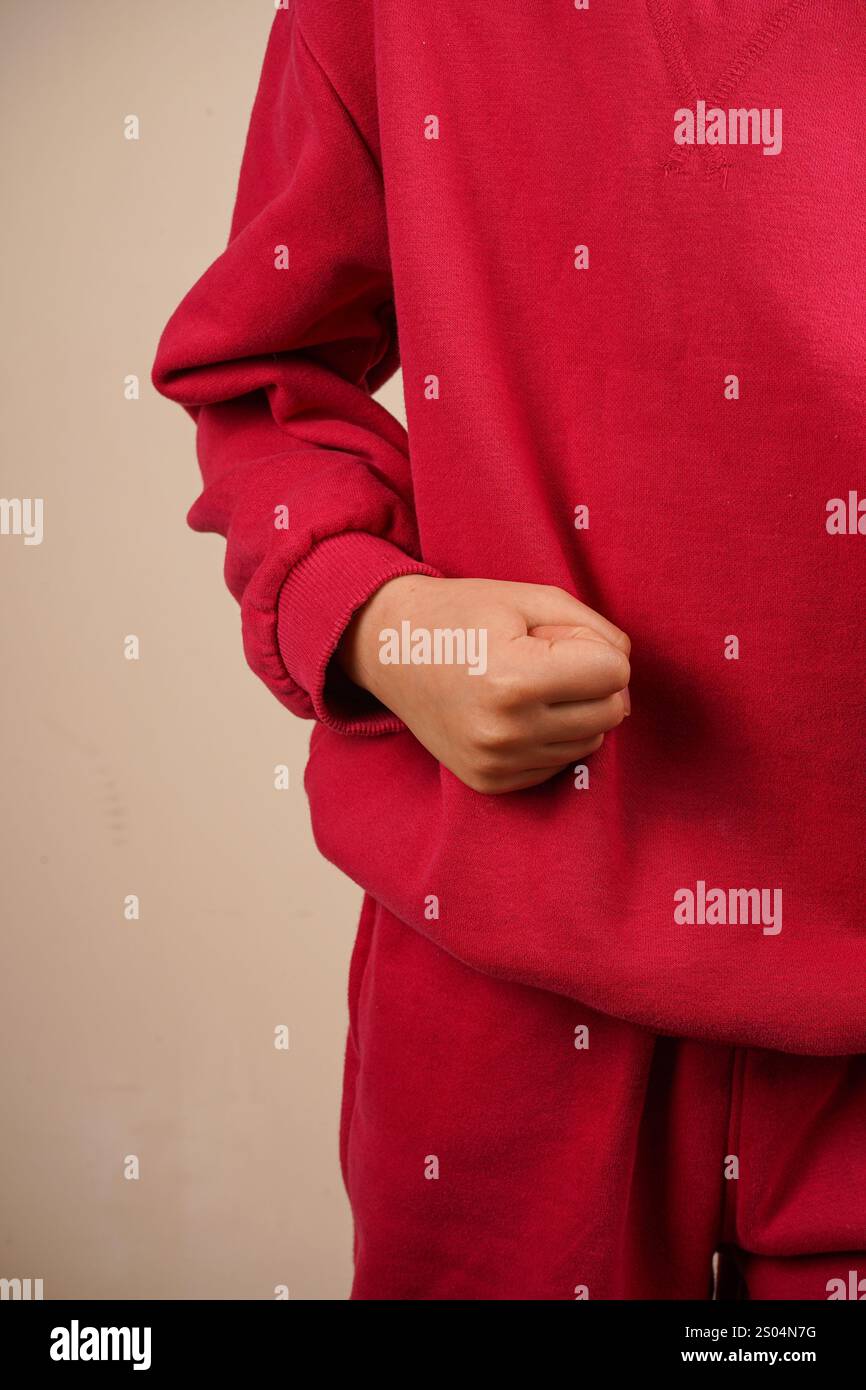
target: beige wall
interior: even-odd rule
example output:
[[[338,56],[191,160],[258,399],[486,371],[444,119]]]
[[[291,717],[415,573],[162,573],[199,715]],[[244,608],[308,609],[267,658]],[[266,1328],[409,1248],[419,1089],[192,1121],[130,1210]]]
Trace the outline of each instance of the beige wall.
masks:
[[[222,581],[223,541],[189,532],[184,516],[198,489],[192,424],[151,390],[148,374],[159,331],[176,302],[223,246],[248,115],[271,18],[272,0],[67,0],[51,5],[5,0],[0,12],[5,183],[12,196],[4,215],[3,456],[0,496],[44,498],[44,542],[27,548],[20,536],[0,536],[5,655],[2,693],[3,949],[0,1020],[3,1062],[0,1149],[0,1277],[44,1278],[46,1298],[268,1298],[284,1282],[293,1298],[342,1299],[350,1282],[351,1225],[338,1167],[338,1110],[345,1023],[345,976],[361,894],[315,853],[301,780],[310,728],[285,712],[243,664],[237,610]],[[124,400],[123,379],[134,372],[143,380],[139,402]],[[132,112],[141,118],[141,141],[124,140],[122,122]],[[141,921],[124,920],[124,897],[140,894]],[[291,790],[273,789],[277,763],[290,766]],[[124,660],[125,635],[140,637],[141,660]],[[287,1054],[272,1045],[278,1023],[292,1030]],[[140,1158],[140,1180],[122,1176],[128,1154]],[[382,399],[403,414],[393,382]]]

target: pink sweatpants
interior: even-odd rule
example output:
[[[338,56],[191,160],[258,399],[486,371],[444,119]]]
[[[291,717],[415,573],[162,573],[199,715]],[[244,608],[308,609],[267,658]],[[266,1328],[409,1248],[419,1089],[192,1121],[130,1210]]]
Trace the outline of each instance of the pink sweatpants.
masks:
[[[866,1298],[866,1057],[820,1058],[718,1046],[656,1036],[545,992],[500,982],[468,969],[367,897],[362,911],[349,981],[350,1024],[345,1067],[340,1159],[355,1218],[355,1299],[440,1300],[706,1299],[713,1296],[713,1255],[720,1251],[717,1297],[791,1299]]]

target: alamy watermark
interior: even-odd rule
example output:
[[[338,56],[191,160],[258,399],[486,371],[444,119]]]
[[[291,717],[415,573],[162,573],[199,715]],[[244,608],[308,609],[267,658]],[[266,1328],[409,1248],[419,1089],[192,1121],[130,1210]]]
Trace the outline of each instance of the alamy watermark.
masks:
[[[487,668],[487,630],[471,628],[413,628],[409,620],[403,620],[399,631],[394,628],[383,629],[379,634],[379,660],[384,665],[458,665],[468,667],[468,675],[484,675]]]
[[[858,1270],[848,1270],[846,1280],[840,1277],[829,1279],[825,1286],[828,1301],[850,1300],[857,1301],[866,1301],[866,1278],[860,1276]]]
[[[709,105],[703,100],[697,100],[695,110],[681,107],[674,112],[674,140],[677,145],[722,146],[745,145],[762,145],[764,155],[777,156],[782,148],[782,108],[722,108]]]
[[[2,1277],[0,1281],[0,1301],[27,1301],[31,1300],[40,1301],[44,1299],[44,1278],[8,1278]]]
[[[23,536],[25,545],[40,545],[43,539],[43,515],[44,503],[42,498],[0,498],[0,535],[8,535]]]
[[[150,1327],[99,1327],[87,1325],[82,1327],[77,1319],[73,1319],[69,1327],[57,1326],[51,1330],[50,1358],[55,1361],[122,1361],[131,1362],[134,1371],[147,1370],[151,1365],[151,1341],[152,1331]]]
[[[708,888],[705,881],[699,880],[694,888],[678,888],[674,894],[674,921],[679,925],[762,925],[764,935],[778,935],[782,929],[782,888]]]

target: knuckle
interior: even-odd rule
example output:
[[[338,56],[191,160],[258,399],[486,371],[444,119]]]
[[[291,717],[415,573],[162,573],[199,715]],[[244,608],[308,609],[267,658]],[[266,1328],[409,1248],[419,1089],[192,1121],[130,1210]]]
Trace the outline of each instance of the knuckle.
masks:
[[[631,673],[630,662],[624,653],[614,648],[610,648],[609,667],[609,678],[614,691],[618,691],[624,688],[629,682]]]
[[[550,585],[552,586],[545,586],[550,599],[560,605],[565,600],[572,605],[576,604],[575,596],[567,590],[560,586]]]
[[[475,767],[466,773],[462,779],[470,789],[482,794],[493,794],[497,787],[494,776]]]
[[[470,775],[477,778],[491,778],[499,771],[498,759],[493,752],[472,750],[467,761],[467,768]]]
[[[584,726],[584,737],[589,740],[602,736],[606,732],[611,731],[625,720],[625,711],[624,704],[617,692],[601,701]]]
[[[519,705],[525,698],[524,678],[518,673],[510,670],[499,670],[491,674],[488,686],[488,694],[494,708],[508,709]]]
[[[624,703],[618,694],[614,694],[608,702],[609,707],[609,711],[605,719],[602,732],[612,729],[620,725],[624,720],[626,716]]]
[[[488,755],[506,751],[509,747],[512,741],[510,732],[505,725],[495,720],[477,725],[473,733],[472,741],[473,747],[483,755]]]

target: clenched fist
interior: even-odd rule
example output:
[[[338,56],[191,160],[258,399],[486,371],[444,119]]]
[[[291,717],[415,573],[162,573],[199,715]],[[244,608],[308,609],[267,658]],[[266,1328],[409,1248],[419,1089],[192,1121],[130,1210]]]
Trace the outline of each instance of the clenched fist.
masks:
[[[410,575],[387,581],[355,615],[338,649],[337,660],[351,680],[369,691],[404,722],[427,750],[471,789],[492,795],[537,785],[599,748],[606,734],[629,713],[629,638],[618,628],[560,588],[523,583]],[[484,668],[427,660],[422,652],[412,663],[395,657],[393,633],[407,632],[406,623],[414,634],[430,634],[429,651],[436,651],[435,633],[483,634]]]

